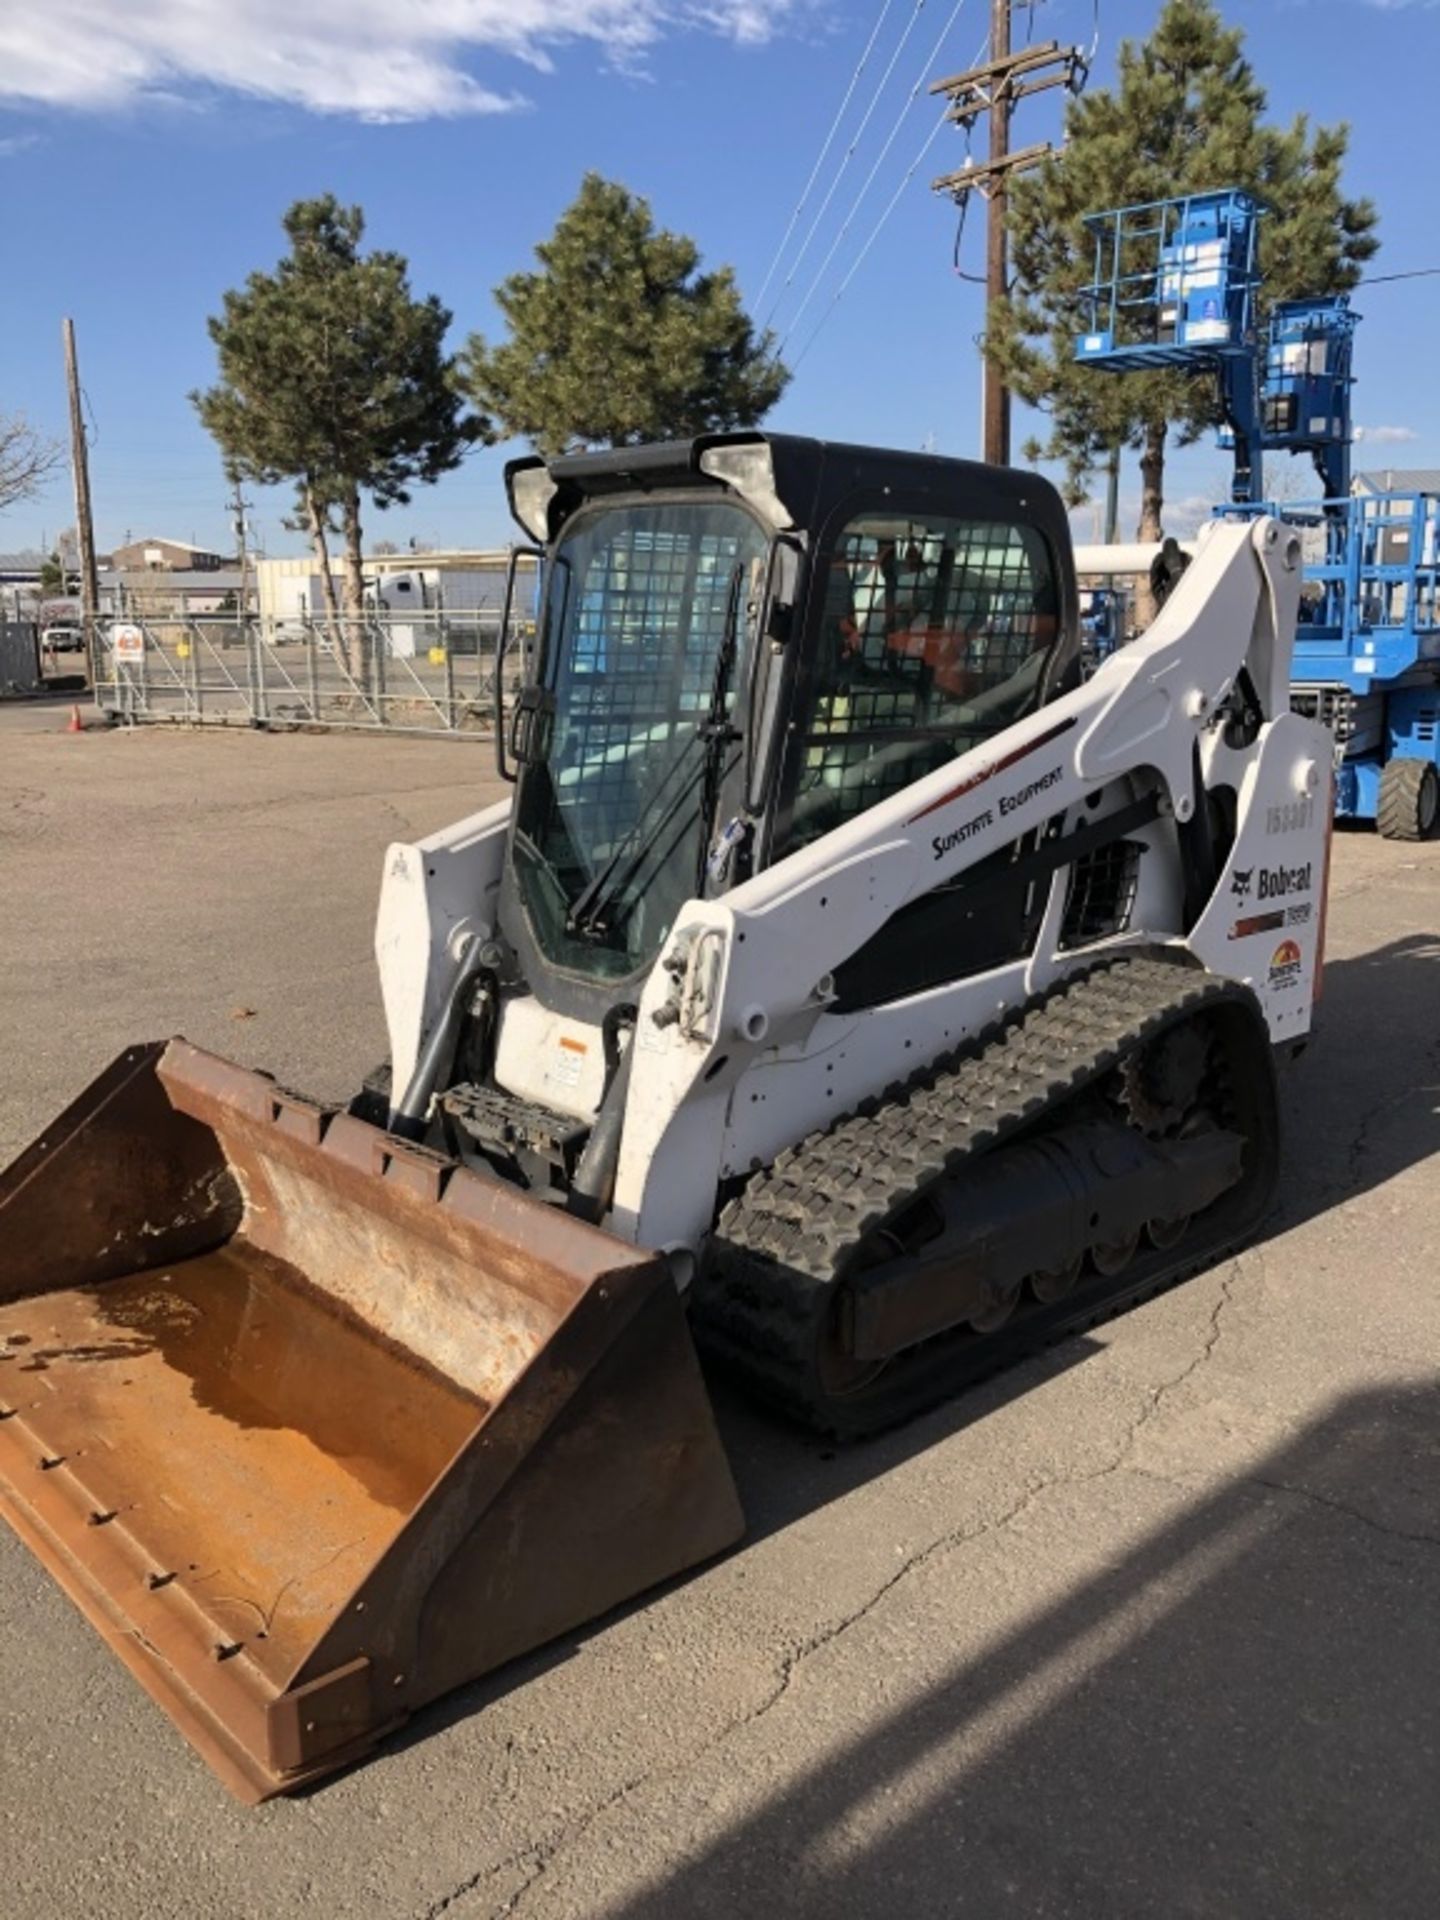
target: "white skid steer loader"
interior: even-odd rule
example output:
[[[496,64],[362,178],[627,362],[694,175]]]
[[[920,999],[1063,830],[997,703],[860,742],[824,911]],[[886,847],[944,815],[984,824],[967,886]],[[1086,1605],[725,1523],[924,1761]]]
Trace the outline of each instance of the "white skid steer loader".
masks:
[[[1323,729],[1289,712],[1289,660],[1300,581],[1299,535],[1271,519],[1215,522],[1151,630],[1081,683],[1075,570],[1060,498],[1028,473],[752,432],[509,466],[506,482],[539,566],[533,627],[508,606],[497,669],[497,752],[514,797],[386,858],[376,941],[391,1058],[341,1112],[176,1042],[130,1049],[0,1179],[0,1496],[7,1516],[236,1791],[258,1799],[352,1760],[418,1705],[730,1544],[743,1524],[690,1339],[775,1407],[827,1431],[856,1436],[904,1418],[996,1366],[1210,1264],[1253,1232],[1271,1202],[1278,1163],[1274,1060],[1309,1034],[1322,961],[1331,754]]]

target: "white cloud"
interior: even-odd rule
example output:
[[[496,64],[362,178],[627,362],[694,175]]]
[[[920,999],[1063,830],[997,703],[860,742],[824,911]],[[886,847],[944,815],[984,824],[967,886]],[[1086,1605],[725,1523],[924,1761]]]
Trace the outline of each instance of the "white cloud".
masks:
[[[1165,501],[1162,518],[1165,534],[1183,540],[1192,538],[1213,516],[1215,508],[1229,494],[1228,474],[1219,490],[1214,495],[1198,492]],[[1102,503],[1100,495],[1095,495],[1070,512],[1072,531],[1077,543],[1100,544],[1103,539],[1101,517]],[[1136,538],[1141,506],[1140,496],[1122,492],[1118,505],[1116,539],[1123,544]]]
[[[1225,495],[1215,496],[1202,493],[1191,494],[1166,503],[1163,516],[1166,533],[1182,539],[1190,538],[1213,517],[1215,508],[1228,493],[1228,488]]]
[[[1353,438],[1357,443],[1362,442],[1373,445],[1400,444],[1416,441],[1419,437],[1416,431],[1404,426],[1384,425],[1370,427],[1357,425],[1353,431]]]
[[[747,45],[762,43],[809,0],[6,0],[0,15],[0,100],[95,111],[222,88],[313,110],[385,122],[506,111],[524,103],[513,91],[483,83],[468,65],[477,53],[507,58],[547,71],[552,50],[575,40],[593,42],[615,65],[635,64],[668,33],[695,28]]]
[[[34,132],[10,136],[0,137],[0,159],[12,157],[39,144],[41,136]]]

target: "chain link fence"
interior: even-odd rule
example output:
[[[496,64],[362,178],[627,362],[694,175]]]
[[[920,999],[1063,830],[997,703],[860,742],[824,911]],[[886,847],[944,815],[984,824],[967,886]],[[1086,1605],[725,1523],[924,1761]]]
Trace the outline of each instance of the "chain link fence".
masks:
[[[271,622],[253,614],[134,616],[99,623],[93,644],[94,699],[120,724],[169,723],[390,729],[427,735],[492,731],[497,701],[496,672],[500,625],[498,612],[454,616],[433,610],[415,615],[368,612],[361,618],[343,617],[337,630],[309,616]],[[505,700],[519,681],[523,634],[517,634],[505,667]]]

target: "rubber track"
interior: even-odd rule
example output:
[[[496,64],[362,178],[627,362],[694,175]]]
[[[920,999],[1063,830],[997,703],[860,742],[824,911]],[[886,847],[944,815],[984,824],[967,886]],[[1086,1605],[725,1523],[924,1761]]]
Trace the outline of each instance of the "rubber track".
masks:
[[[1140,953],[1068,978],[967,1051],[950,1054],[827,1129],[784,1151],[723,1210],[691,1306],[700,1344],[765,1400],[807,1424],[832,1432],[864,1433],[893,1423],[1069,1331],[1093,1324],[1209,1263],[1228,1246],[1178,1247],[1168,1259],[1140,1261],[1134,1276],[1084,1280],[1064,1302],[1032,1312],[995,1335],[946,1335],[911,1353],[937,1348],[929,1371],[923,1365],[838,1418],[813,1373],[816,1317],[860,1242],[939,1179],[1064,1107],[1115,1069],[1125,1055],[1177,1022],[1238,1001],[1260,1014],[1250,990],[1174,960]]]

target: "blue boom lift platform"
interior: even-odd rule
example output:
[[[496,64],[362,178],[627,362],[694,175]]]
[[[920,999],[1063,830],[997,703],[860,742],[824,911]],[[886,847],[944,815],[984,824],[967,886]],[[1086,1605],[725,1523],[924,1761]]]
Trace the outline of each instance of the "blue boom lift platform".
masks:
[[[1092,277],[1081,296],[1086,325],[1075,346],[1077,360],[1114,373],[1167,369],[1215,379],[1225,425],[1220,438],[1233,452],[1232,498],[1220,514],[1271,512],[1310,528],[1305,594],[1293,665],[1292,704],[1298,712],[1323,719],[1336,738],[1337,816],[1373,821],[1388,838],[1428,838],[1440,818],[1440,494],[1351,492],[1351,367],[1356,315],[1344,293],[1278,303],[1262,316],[1258,242],[1264,206],[1243,190],[1223,189],[1095,214],[1085,221],[1094,241]],[[1322,491],[1312,503],[1266,503],[1263,496],[1264,451],[1310,454]]]

